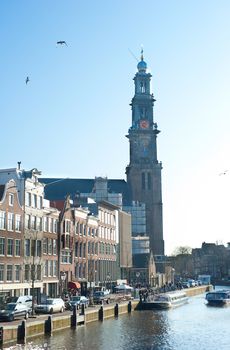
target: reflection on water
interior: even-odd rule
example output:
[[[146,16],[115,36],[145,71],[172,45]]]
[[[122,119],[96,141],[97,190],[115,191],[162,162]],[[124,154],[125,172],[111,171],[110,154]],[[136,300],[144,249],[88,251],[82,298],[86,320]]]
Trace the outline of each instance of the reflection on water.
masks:
[[[204,295],[191,298],[189,303],[172,310],[140,311],[136,311],[129,315],[123,315],[116,319],[112,319],[106,320],[102,323],[98,322],[79,327],[75,330],[66,330],[59,333],[55,333],[52,337],[46,338],[39,338],[32,344],[39,346],[37,349],[74,350],[87,349],[100,350],[172,350],[176,349],[186,350],[197,349],[202,350],[223,349],[230,349],[228,333],[230,322],[230,308],[212,308],[205,305]],[[21,347],[20,349],[27,350],[32,348],[26,347]]]

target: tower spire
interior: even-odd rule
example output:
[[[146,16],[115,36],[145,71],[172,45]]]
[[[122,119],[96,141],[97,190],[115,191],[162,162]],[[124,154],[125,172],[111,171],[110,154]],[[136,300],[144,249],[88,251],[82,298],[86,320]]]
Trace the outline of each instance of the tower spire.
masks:
[[[144,61],[143,50],[143,46],[141,46],[141,61]]]

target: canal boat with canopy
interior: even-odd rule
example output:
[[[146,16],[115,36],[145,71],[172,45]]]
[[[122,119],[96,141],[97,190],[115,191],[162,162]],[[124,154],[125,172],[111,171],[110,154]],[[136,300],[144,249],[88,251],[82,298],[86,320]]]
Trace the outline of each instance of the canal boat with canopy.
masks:
[[[219,291],[208,292],[205,299],[206,299],[208,305],[215,306],[225,306],[230,305],[230,290],[217,290]]]
[[[143,309],[147,310],[152,309],[158,308],[159,309],[168,309],[170,308],[179,306],[184,304],[188,302],[188,298],[185,292],[183,291],[174,291],[172,292],[171,292],[148,296],[146,300],[144,300],[141,304]]]

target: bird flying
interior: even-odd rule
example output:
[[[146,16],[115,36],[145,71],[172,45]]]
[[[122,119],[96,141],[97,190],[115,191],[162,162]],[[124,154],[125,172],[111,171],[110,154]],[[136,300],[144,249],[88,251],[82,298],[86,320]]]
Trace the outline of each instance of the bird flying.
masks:
[[[26,83],[27,85],[30,80],[28,76],[27,76],[25,81]]]
[[[57,41],[57,45],[64,45],[68,46],[66,42],[67,41],[60,40],[62,41]]]

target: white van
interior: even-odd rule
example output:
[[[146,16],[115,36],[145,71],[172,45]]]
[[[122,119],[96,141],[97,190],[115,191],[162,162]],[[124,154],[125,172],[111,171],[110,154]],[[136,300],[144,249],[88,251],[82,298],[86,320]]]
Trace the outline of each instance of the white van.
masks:
[[[9,303],[10,302],[17,303],[25,305],[27,305],[29,309],[30,308],[32,307],[32,296],[28,295],[24,295],[26,296],[12,297],[8,297],[10,298],[6,301]]]

